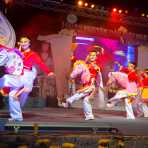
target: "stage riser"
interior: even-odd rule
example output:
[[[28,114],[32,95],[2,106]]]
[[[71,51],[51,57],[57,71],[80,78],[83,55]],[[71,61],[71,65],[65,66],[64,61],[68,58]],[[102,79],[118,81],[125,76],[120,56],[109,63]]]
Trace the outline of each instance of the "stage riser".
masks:
[[[9,126],[6,126],[5,125],[4,130],[9,132],[26,133],[91,133],[108,134],[112,134],[116,133],[116,135],[119,131],[118,130],[114,128],[106,127],[107,128],[103,127],[102,128],[100,127],[96,128],[95,126],[95,128],[91,127],[51,127],[47,126],[43,127],[38,127],[17,125],[13,125]]]

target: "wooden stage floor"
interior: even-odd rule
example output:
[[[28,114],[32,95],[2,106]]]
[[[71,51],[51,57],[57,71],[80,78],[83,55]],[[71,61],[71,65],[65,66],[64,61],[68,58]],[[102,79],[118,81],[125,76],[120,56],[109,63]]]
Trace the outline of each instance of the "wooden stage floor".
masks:
[[[8,123],[7,118],[9,118],[9,115],[7,110],[1,110],[0,113],[0,130],[3,131],[9,131],[14,130],[14,127],[19,126],[22,130],[26,131],[31,130],[33,131],[35,126],[36,126],[43,131],[60,132],[68,131],[77,132],[99,132],[119,132],[124,135],[135,135],[148,136],[148,118],[138,118],[135,120],[130,120],[126,119],[125,114],[126,113],[121,111],[101,110],[94,110],[95,118],[95,120],[93,120],[85,121],[83,115],[82,109],[76,108],[64,109],[66,108],[60,108],[56,107],[58,108],[38,108],[26,109],[23,111],[24,121],[15,123],[9,122]]]

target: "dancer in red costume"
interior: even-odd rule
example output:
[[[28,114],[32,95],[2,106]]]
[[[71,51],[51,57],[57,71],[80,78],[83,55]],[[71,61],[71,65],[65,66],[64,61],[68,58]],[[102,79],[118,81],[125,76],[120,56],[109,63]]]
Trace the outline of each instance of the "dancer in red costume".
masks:
[[[74,65],[74,68],[70,76],[72,78],[70,79],[75,79],[80,73],[81,75],[82,88],[78,89],[74,95],[68,98],[67,97],[66,103],[63,103],[64,108],[65,107],[69,107],[73,102],[78,100],[82,98],[83,100],[83,111],[85,116],[85,120],[90,120],[94,119],[94,117],[91,104],[91,100],[93,99],[96,92],[96,90],[97,76],[100,71],[100,69],[98,65],[96,64],[97,52],[98,51],[92,50],[91,50],[86,60],[86,62],[82,61],[76,61]]]
[[[44,64],[40,57],[36,52],[31,50],[30,45],[30,40],[26,37],[22,37],[18,43],[20,46],[19,50],[20,49],[24,56],[23,60],[24,66],[24,71],[22,72],[25,72],[26,77],[24,77],[28,79],[28,77],[30,81],[25,81],[27,80],[25,79],[24,78],[25,83],[24,87],[15,94],[15,96],[16,98],[24,92],[29,92],[31,91],[33,86],[33,82],[36,76],[36,70],[34,66],[36,65],[49,76],[52,76],[53,74],[49,68]]]
[[[16,89],[11,93],[11,97],[9,102],[11,118],[10,120],[22,121],[23,119],[21,107],[23,107],[26,102],[27,99],[30,92],[32,91],[34,79],[35,79],[37,74],[36,70],[35,65],[37,65],[49,76],[53,76],[53,72],[43,63],[41,59],[36,52],[32,51],[30,47],[30,40],[26,37],[22,37],[18,43],[20,46],[20,48],[19,48],[23,55],[23,61],[24,67],[23,71],[21,75],[17,77],[12,79],[12,77],[9,78],[11,78],[10,81],[14,83],[14,85]],[[8,78],[6,82],[7,82],[10,80]]]
[[[141,89],[142,93],[142,101],[147,104],[148,104],[148,69],[145,69],[143,75],[142,85]]]

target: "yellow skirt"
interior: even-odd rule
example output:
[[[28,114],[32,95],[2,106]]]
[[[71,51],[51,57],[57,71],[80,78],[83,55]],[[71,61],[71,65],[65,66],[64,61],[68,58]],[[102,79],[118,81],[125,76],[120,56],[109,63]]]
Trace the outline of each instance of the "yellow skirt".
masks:
[[[144,103],[148,103],[148,88],[143,88],[142,93],[142,100]]]

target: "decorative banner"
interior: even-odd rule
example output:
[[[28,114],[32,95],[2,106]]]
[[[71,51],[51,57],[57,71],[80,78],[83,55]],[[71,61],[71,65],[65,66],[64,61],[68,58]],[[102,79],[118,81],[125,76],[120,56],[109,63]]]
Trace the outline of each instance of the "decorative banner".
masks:
[[[3,14],[4,13],[0,12],[0,44],[6,46],[6,47],[10,47],[11,48],[15,46],[16,38],[15,33],[13,28],[7,19]]]

